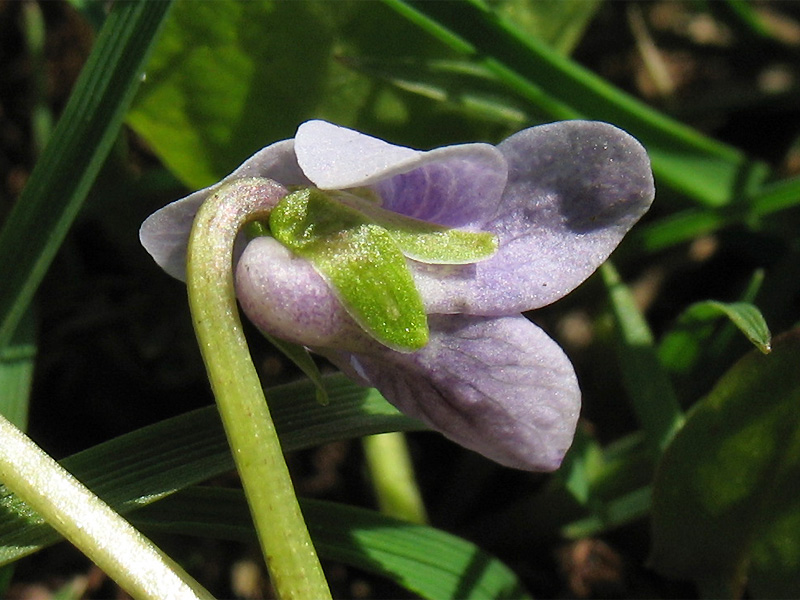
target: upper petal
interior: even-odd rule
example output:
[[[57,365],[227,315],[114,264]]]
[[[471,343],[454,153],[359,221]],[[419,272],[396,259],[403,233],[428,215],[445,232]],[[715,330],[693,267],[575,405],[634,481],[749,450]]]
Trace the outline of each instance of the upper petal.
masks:
[[[551,471],[558,467],[572,441],[580,407],[580,392],[572,365],[559,346],[540,329],[522,316],[491,318],[454,315],[437,315],[430,318],[431,338],[426,348],[412,354],[401,354],[387,350],[355,354],[325,352],[345,372],[354,372],[379,389],[384,396],[406,414],[420,419],[456,442],[507,466],[534,471]]]
[[[428,307],[433,312],[464,312],[487,315],[511,314],[543,306],[560,298],[579,285],[606,259],[637,220],[647,211],[654,197],[654,185],[648,157],[639,142],[620,129],[601,122],[567,121],[527,129],[512,136],[497,146],[508,162],[509,171],[508,182],[498,210],[484,228],[498,235],[501,247],[492,258],[473,265],[443,269],[427,265],[415,265],[415,277]]]
[[[170,275],[180,280],[185,280],[185,266],[188,241],[193,221],[198,209],[207,197],[222,185],[236,179],[251,177],[262,177],[271,179],[286,186],[291,185],[311,185],[299,167],[295,156],[293,140],[285,140],[273,144],[264,148],[249,158],[232,173],[216,184],[193,193],[162,208],[151,215],[145,220],[140,229],[140,241],[156,262],[160,266]]]
[[[507,167],[504,157],[494,146],[479,143],[448,146],[425,152],[394,145],[362,133],[322,121],[309,121],[299,127],[296,138],[296,151],[299,165],[311,181],[320,189],[345,189],[372,185],[382,199],[384,208],[409,216],[447,226],[481,228],[497,210],[507,177]]]

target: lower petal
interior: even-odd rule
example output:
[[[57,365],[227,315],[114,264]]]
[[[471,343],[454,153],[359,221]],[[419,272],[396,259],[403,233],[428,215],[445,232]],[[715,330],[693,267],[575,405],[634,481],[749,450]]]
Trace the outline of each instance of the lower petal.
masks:
[[[420,419],[452,440],[506,466],[533,471],[551,471],[557,469],[572,441],[580,407],[580,392],[572,365],[560,347],[539,328],[522,316],[491,318],[456,315],[432,315],[430,319],[431,337],[427,347],[410,355],[379,349],[368,354],[326,353],[335,363],[367,380],[404,413]]]

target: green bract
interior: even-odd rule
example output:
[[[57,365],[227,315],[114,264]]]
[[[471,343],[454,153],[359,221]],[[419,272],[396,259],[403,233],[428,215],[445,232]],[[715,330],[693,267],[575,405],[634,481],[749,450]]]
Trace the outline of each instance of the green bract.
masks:
[[[395,349],[409,352],[424,347],[428,340],[427,319],[421,298],[402,253],[386,230],[372,223],[360,213],[331,199],[324,193],[315,189],[304,189],[287,195],[272,211],[269,222],[272,235],[294,253],[310,261],[336,291],[343,305],[356,322],[380,342]]]
[[[489,232],[474,232],[449,228],[403,215],[399,213],[381,208],[356,190],[356,193],[344,192],[336,192],[334,197],[339,201],[358,210],[372,221],[386,229],[405,256],[423,263],[436,264],[469,264],[489,258],[497,251],[498,245],[496,236]]]
[[[406,257],[437,264],[465,264],[488,258],[497,250],[497,242],[492,234],[451,229],[400,215],[380,208],[363,195],[339,191],[329,192],[307,187],[289,194],[272,210],[269,225],[273,237],[299,256],[310,261],[335,290],[347,311],[359,325],[382,344],[399,351],[411,352],[426,346],[428,339],[427,319],[422,300],[406,261]]]

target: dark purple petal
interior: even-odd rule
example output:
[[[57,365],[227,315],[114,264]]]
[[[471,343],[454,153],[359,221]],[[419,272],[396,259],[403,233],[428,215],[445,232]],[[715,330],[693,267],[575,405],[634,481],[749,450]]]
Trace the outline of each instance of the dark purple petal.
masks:
[[[647,211],[654,197],[654,185],[648,157],[640,144],[625,132],[603,122],[568,121],[531,128],[513,135],[498,146],[509,165],[508,183],[498,211],[484,228],[495,233],[500,240],[500,249],[492,258],[476,264],[442,269],[427,265],[415,265],[415,278],[430,310],[443,313],[462,312],[486,315],[511,314],[544,306],[564,296],[580,284],[606,259],[637,220]]]
[[[311,185],[299,168],[294,152],[294,140],[284,140],[264,148],[252,156],[233,172],[218,183],[193,193],[164,207],[151,215],[145,220],[140,229],[140,241],[159,266],[172,276],[180,280],[185,280],[185,263],[189,236],[194,218],[199,207],[210,194],[224,184],[236,179],[251,177],[262,177],[271,179],[286,186],[293,185]]]
[[[383,395],[403,412],[425,422],[454,441],[506,466],[535,471],[552,471],[558,467],[572,441],[580,407],[580,392],[572,365],[559,346],[540,329],[522,316],[491,318],[454,315],[437,315],[430,318],[431,337],[427,347],[412,354],[402,354],[377,348],[369,353],[350,354],[333,350],[325,354],[346,372],[354,372],[380,390]]]
[[[409,216],[447,226],[479,229],[496,211],[506,182],[507,168],[502,154],[493,146],[479,143],[450,146],[424,152],[393,145],[373,137],[322,121],[311,121],[301,125],[297,132],[296,149],[299,164],[307,176],[321,189],[342,189],[370,186],[381,196],[384,208]]]

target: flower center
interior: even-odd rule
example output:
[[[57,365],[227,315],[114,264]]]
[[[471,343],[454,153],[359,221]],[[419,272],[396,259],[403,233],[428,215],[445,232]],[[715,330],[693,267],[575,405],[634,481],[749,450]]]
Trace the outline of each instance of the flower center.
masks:
[[[497,248],[497,241],[491,233],[451,229],[381,209],[372,190],[325,191],[314,188],[304,188],[289,193],[273,208],[268,225],[269,234],[296,255],[309,261],[335,292],[348,314],[371,336],[383,344],[398,351],[412,352],[425,346],[428,339],[427,317],[410,269],[408,259],[431,264],[465,264],[480,261],[493,255]]]

